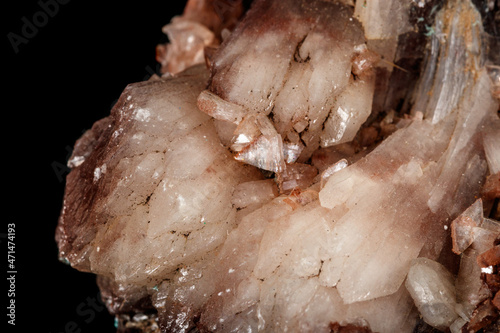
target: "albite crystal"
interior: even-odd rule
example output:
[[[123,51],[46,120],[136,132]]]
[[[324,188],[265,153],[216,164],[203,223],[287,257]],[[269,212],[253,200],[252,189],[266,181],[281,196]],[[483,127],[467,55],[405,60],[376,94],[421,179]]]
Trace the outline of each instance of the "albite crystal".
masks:
[[[500,225],[497,221],[500,192],[500,136],[499,103],[491,69],[498,65],[487,59],[488,38],[481,22],[481,14],[470,0],[453,0],[425,10],[426,1],[407,3],[388,1],[256,0],[236,25],[242,10],[241,1],[227,3],[224,11],[219,1],[190,0],[183,15],[175,18],[164,28],[172,42],[158,48],[165,75],[127,86],[110,115],[98,122],[76,142],[56,236],[61,260],[80,270],[95,273],[108,309],[117,319],[119,333],[131,329],[159,332],[413,332],[419,316],[426,324],[440,330],[477,332],[500,321]],[[424,23],[434,21],[420,74],[410,73],[414,79],[402,88],[402,74],[418,67],[407,70],[391,62],[409,61],[408,51],[423,40],[415,37],[420,22],[414,13],[428,13]],[[418,64],[424,48],[417,48],[411,60]]]
[[[81,156],[84,161],[74,168],[69,176],[64,205],[57,232],[60,254],[76,268],[112,278],[119,283],[153,284],[180,266],[197,259],[218,247],[235,224],[236,209],[231,204],[233,189],[240,183],[261,179],[258,172],[233,160],[229,154],[221,145],[211,119],[196,109],[196,98],[206,82],[208,72],[202,67],[194,67],[177,78],[128,85],[109,117],[98,122],[77,144],[72,161]]]

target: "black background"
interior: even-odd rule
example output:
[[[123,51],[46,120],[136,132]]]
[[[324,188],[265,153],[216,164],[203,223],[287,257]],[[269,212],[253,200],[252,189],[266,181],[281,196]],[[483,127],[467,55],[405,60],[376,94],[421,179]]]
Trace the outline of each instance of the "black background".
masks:
[[[12,1],[3,4],[2,19],[4,23],[3,44],[2,98],[6,103],[2,103],[2,178],[8,185],[2,187],[3,197],[2,204],[3,218],[0,235],[7,233],[7,223],[16,223],[16,296],[16,327],[8,325],[7,332],[115,332],[114,319],[98,304],[93,308],[89,302],[97,298],[98,292],[93,275],[79,272],[59,262],[54,233],[61,208],[64,189],[65,164],[75,140],[97,120],[109,114],[111,107],[127,84],[147,79],[158,67],[155,58],[155,45],[167,41],[161,30],[173,15],[181,14],[186,1],[81,1],[73,0],[59,6],[54,15],[39,23],[38,31],[27,42],[19,45],[17,54],[8,37],[12,33],[22,36],[23,16],[33,24],[34,17],[43,9],[37,1]],[[0,291],[2,303],[1,325],[7,324],[8,286],[5,278]],[[4,234],[1,240],[0,268],[4,275],[7,271],[7,241]]]

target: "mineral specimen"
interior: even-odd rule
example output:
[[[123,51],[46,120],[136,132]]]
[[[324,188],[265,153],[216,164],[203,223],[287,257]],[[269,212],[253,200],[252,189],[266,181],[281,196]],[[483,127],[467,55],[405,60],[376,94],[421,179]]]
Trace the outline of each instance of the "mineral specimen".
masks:
[[[169,37],[170,43],[157,45],[157,60],[162,66],[161,73],[177,74],[194,65],[204,63],[205,61],[205,52],[206,48],[215,48],[221,43],[223,36],[229,34],[230,29],[233,29],[242,14],[243,9],[241,0],[232,0],[227,3],[214,0],[188,0],[183,15],[174,17],[171,22],[163,27],[163,32]]]
[[[355,134],[370,113],[375,80],[370,71],[373,60],[366,46],[361,25],[353,18],[353,8],[332,2],[316,1],[257,1],[226,42],[217,51],[211,67],[212,73],[207,93],[200,95],[199,108],[217,119],[233,121],[241,127],[246,118],[261,115],[269,117],[275,129],[275,134],[255,133],[252,127],[240,130],[240,134],[253,139],[247,143],[247,150],[260,150],[262,144],[266,145],[269,139],[263,143],[255,137],[274,135],[277,140],[302,147],[298,162],[305,162],[320,145],[327,146],[353,140]],[[276,172],[281,172],[274,165],[283,163],[283,154],[279,151],[262,157],[252,153],[245,159],[251,162],[262,159],[259,167]],[[357,75],[350,75],[354,63],[364,63],[366,68],[362,66]]]
[[[164,27],[171,43],[158,47],[163,76],[128,85],[109,116],[99,121],[76,142],[56,237],[61,260],[80,270],[95,273],[109,312],[117,317],[118,331],[207,332],[413,332],[419,317],[431,328],[455,332],[493,331],[500,326],[500,230],[498,200],[500,196],[500,128],[498,92],[498,56],[491,56],[498,39],[483,24],[500,5],[489,1],[486,11],[467,0],[425,1],[255,0],[242,19],[242,1],[189,1],[183,14]]]
[[[436,262],[425,258],[419,258],[414,260],[408,273],[408,277],[406,281],[406,287],[415,301],[417,307],[424,318],[425,322],[439,329],[444,330],[452,324],[458,316],[455,311],[456,307],[454,277],[443,266]]]

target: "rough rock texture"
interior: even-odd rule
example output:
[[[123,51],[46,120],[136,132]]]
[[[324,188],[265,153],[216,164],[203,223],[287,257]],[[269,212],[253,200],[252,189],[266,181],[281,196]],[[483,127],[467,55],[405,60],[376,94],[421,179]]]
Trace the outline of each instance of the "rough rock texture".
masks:
[[[165,65],[188,70],[128,86],[109,117],[99,121],[75,144],[62,212],[56,234],[61,260],[80,270],[95,273],[109,312],[117,317],[119,333],[129,330],[172,332],[372,332],[491,331],[498,327],[500,304],[500,225],[497,221],[500,186],[499,102],[492,68],[498,65],[487,51],[493,45],[483,27],[481,14],[469,0],[450,0],[445,3],[419,3],[344,1],[256,0],[231,34],[223,28],[228,21],[212,22],[215,1],[189,1],[182,19],[174,19],[169,29],[180,29],[180,24],[200,25],[200,31],[178,35],[178,59],[164,57]],[[207,59],[207,67],[184,53],[191,37],[205,31],[225,39],[216,51],[200,44],[196,52]],[[427,55],[419,73],[414,72],[423,53],[422,38],[412,38],[422,27],[417,15],[426,15],[423,23],[436,22],[429,29]],[[397,92],[405,77],[411,80]],[[408,55],[415,44],[418,55]]]
[[[109,117],[100,121],[77,142],[70,164],[74,167],[69,175],[63,209],[56,235],[62,257],[76,268],[112,278],[118,282],[145,284],[154,284],[182,265],[197,259],[219,246],[236,223],[236,210],[230,202],[235,186],[246,181],[261,179],[260,173],[233,160],[220,143],[210,118],[196,109],[196,97],[206,83],[207,73],[205,67],[194,67],[177,78],[145,82],[130,85],[126,88]]]

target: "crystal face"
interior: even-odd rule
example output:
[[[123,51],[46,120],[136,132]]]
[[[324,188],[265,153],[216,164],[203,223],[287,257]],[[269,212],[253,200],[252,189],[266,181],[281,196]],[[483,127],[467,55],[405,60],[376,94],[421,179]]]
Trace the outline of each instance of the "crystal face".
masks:
[[[117,331],[170,332],[412,332],[416,330],[495,332],[500,326],[500,212],[500,129],[496,49],[500,44],[492,26],[500,5],[489,1],[486,8],[466,0],[400,2],[394,1],[255,0],[245,13],[241,2],[189,0],[184,12],[163,28],[171,42],[157,47],[163,75],[127,86],[108,117],[100,120],[75,143],[56,239],[61,260],[82,271],[94,273],[109,312],[116,317]]]

